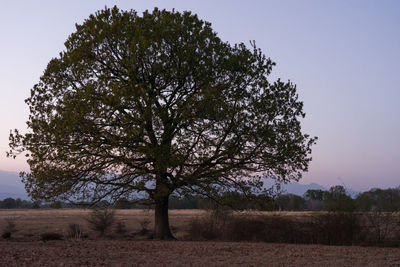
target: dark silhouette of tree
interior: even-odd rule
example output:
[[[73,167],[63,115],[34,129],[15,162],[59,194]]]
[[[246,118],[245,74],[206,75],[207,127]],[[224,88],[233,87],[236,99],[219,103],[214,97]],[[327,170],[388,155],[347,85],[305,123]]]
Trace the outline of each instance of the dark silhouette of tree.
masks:
[[[324,209],[328,211],[345,211],[347,212],[354,211],[355,207],[355,204],[353,199],[347,194],[345,189],[344,187],[340,185],[335,185],[337,186],[332,186],[329,190],[324,193],[324,198],[323,202],[324,206]]]
[[[13,198],[5,198],[2,202],[3,208],[8,209],[13,209],[17,208],[16,200]]]
[[[300,196],[293,194],[284,194],[279,196],[275,199],[275,200],[278,210],[293,211],[297,211],[304,210],[305,206],[305,200]]]
[[[324,198],[324,193],[327,191],[322,190],[312,189],[308,189],[304,194],[304,198],[308,200],[317,200],[322,201]]]
[[[358,211],[362,211],[366,212],[367,211],[371,211],[374,205],[374,201],[372,197],[367,192],[363,192],[356,197],[355,202],[356,208]]]
[[[396,188],[392,188],[384,189],[374,188],[370,190],[359,195],[356,199],[357,207],[359,210],[368,211],[372,210],[377,211],[388,211],[386,212],[399,211],[400,209],[400,187]]]
[[[114,204],[114,208],[119,209],[129,209],[133,207],[133,203],[132,203],[128,200],[125,198],[121,198],[117,200],[116,200]]]
[[[323,209],[323,205],[324,193],[327,191],[314,189],[308,189],[304,194],[305,204],[305,208],[308,210],[313,210],[313,211],[317,210],[321,210]]]
[[[246,192],[250,180],[262,174],[282,181],[299,180],[302,172],[307,170],[310,160],[311,146],[316,140],[301,132],[300,118],[304,117],[303,104],[298,98],[295,85],[289,82],[267,80],[274,63],[252,44],[250,50],[243,43],[234,45],[221,41],[208,23],[189,12],[181,13],[155,9],[140,16],[134,11],[121,11],[117,7],[104,9],[92,15],[70,35],[65,43],[66,49],[50,61],[43,75],[31,91],[31,95],[26,101],[31,111],[27,125],[30,131],[24,135],[15,130],[10,136],[10,157],[22,152],[27,153],[30,172],[22,175],[30,196],[43,200],[71,199],[98,201],[105,199],[131,198],[134,191],[144,191],[155,203],[155,238],[172,239],[168,219],[168,199],[173,192],[194,192],[208,196],[228,188],[239,188]]]

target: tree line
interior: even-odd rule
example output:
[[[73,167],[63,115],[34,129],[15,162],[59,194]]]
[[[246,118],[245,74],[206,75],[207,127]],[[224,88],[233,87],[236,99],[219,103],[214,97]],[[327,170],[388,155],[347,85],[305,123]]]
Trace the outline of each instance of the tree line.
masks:
[[[218,206],[223,206],[234,209],[242,210],[283,211],[341,211],[345,212],[358,211],[388,211],[386,212],[400,211],[400,187],[385,189],[374,188],[368,191],[359,194],[353,198],[348,194],[342,185],[333,186],[328,190],[317,190],[311,189],[307,190],[303,196],[292,194],[278,193],[273,196],[269,193],[265,192],[260,194],[251,194],[245,195],[235,191],[225,192],[217,198],[212,199],[202,196],[195,195],[177,196],[171,196],[169,202],[169,209],[212,209]],[[50,208],[72,208],[93,207],[90,203],[70,203],[58,201],[50,203],[45,202],[6,198],[0,202],[0,208],[5,209],[27,209]],[[109,202],[104,200],[96,204],[94,207],[109,207],[120,209],[133,209],[154,208],[154,202],[143,199],[133,201],[125,198],[121,198],[114,202]]]

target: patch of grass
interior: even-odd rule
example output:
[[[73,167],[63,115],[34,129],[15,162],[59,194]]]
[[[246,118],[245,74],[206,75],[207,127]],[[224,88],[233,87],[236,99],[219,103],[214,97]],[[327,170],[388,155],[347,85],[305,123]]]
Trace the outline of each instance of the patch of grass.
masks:
[[[86,237],[86,235],[84,234],[82,229],[80,225],[75,223],[70,223],[68,226],[68,228],[66,236],[67,238],[79,240],[80,239]]]

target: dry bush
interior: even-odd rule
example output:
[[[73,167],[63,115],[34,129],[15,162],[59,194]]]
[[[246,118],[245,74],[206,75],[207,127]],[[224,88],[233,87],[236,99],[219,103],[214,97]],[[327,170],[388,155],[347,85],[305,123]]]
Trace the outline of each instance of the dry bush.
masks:
[[[117,223],[116,221],[116,226],[115,230],[117,234],[125,234],[127,232],[126,225],[123,221],[118,221]]]
[[[266,215],[262,216],[255,216],[247,214],[243,215],[234,215],[231,213],[220,214],[222,213],[211,212],[209,215],[203,218],[192,221],[189,226],[189,234],[188,238],[194,240],[213,240],[240,241],[254,241],[275,242],[298,243],[307,243],[311,240],[306,232],[307,228],[305,222],[295,222],[293,218],[289,217],[274,215],[276,216],[270,216]]]
[[[89,228],[99,233],[101,235],[99,236],[104,236],[107,231],[115,224],[116,220],[115,215],[115,211],[107,209],[101,209],[103,210],[96,209],[92,211],[92,212],[87,220],[89,224]]]
[[[343,245],[354,244],[358,242],[360,237],[360,225],[357,216],[352,214],[340,213],[332,213],[316,215],[307,220],[306,219],[300,220],[293,216],[277,215],[270,215],[256,216],[247,214],[245,215],[230,215],[221,219],[218,214],[210,213],[208,216],[194,220],[190,223],[188,239],[197,240],[215,240],[238,241],[257,241],[287,243],[297,243],[312,244],[314,243],[336,245]]]
[[[364,213],[364,217],[365,223],[364,227],[365,237],[365,244],[369,245],[390,246],[400,246],[400,220],[399,216],[395,213],[389,212],[368,212]]]
[[[16,222],[16,218],[14,217],[4,218],[6,225],[3,230],[2,237],[6,239],[7,239],[11,238],[14,233],[17,232]]]
[[[148,234],[150,232],[149,227],[150,223],[150,219],[148,218],[144,218],[139,220],[140,228],[139,234],[144,235]]]
[[[68,229],[66,237],[69,238],[78,240],[84,237],[87,237],[84,234],[82,229],[80,225],[75,223],[70,223],[68,227]]]
[[[350,245],[359,244],[363,240],[362,231],[362,226],[360,218],[360,214],[353,213],[349,212],[330,212],[328,213],[315,215],[313,219],[314,231],[313,238],[315,243],[321,244],[332,245]]]
[[[47,233],[42,233],[40,236],[41,240],[44,241],[59,240],[63,240],[63,236],[60,234],[53,232],[45,232]]]
[[[226,226],[228,221],[232,220],[232,213],[230,210],[217,208],[209,211],[207,215],[200,218],[199,217],[190,221],[189,224],[188,236],[186,238],[193,240],[212,240],[216,239],[220,240],[224,240],[226,235],[226,231],[224,231],[225,226]]]

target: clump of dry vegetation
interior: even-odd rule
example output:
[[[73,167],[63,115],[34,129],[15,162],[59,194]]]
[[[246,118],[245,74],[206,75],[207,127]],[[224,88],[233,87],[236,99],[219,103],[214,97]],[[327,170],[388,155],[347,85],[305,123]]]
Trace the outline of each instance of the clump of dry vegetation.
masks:
[[[380,212],[361,212],[357,213],[345,212],[264,212],[250,211],[238,212],[227,209],[216,209],[211,211],[197,210],[172,210],[170,214],[171,227],[177,240],[204,240],[247,241],[304,244],[349,245],[383,246],[400,247],[400,213]],[[13,210],[0,212],[0,234],[7,233],[1,239],[10,239],[31,241],[44,240],[51,240],[51,238],[42,238],[43,233],[63,233],[65,238],[78,240],[90,236],[96,240],[96,234],[101,237],[105,235],[109,238],[118,239],[141,240],[152,238],[152,233],[153,210],[120,210],[116,211],[110,210],[91,210],[75,209],[73,210],[39,210],[23,211]],[[88,222],[87,218],[93,218],[94,226]],[[75,223],[68,224],[68,220]]]
[[[399,214],[388,212],[381,212],[378,211],[374,212],[364,212],[365,223],[365,227],[364,231],[366,232],[364,241],[368,245],[395,246],[400,246],[400,218]]]
[[[115,211],[114,210],[106,209],[95,209],[95,211],[94,209],[88,218],[87,217],[87,221],[89,224],[89,228],[99,233],[101,235],[99,236],[104,236],[109,229],[116,223]]]
[[[394,213],[387,213],[385,214],[375,213],[328,212],[315,214],[311,216],[302,218],[286,215],[256,215],[249,213],[233,214],[235,213],[223,213],[216,211],[211,211],[208,215],[203,217],[194,219],[190,222],[187,239],[192,240],[213,240],[236,241],[254,241],[288,243],[319,244],[332,245],[357,245],[400,246],[400,220],[398,215]]]
[[[121,234],[122,235],[126,233],[127,231],[125,222],[121,221],[117,221],[116,223],[116,227],[115,230],[117,234]]]
[[[5,218],[4,220],[6,224],[6,225],[3,230],[2,236],[4,239],[8,239],[11,238],[14,233],[17,232],[16,222],[16,218],[14,217],[7,217],[9,218]]]
[[[43,233],[40,235],[40,239],[43,241],[60,240],[64,240],[63,235],[59,234],[60,233],[50,232],[45,232],[47,233]]]
[[[66,237],[70,239],[80,240],[82,238],[86,237],[86,236],[83,231],[81,226],[79,224],[75,223],[71,223],[68,225],[68,229],[67,232]]]

